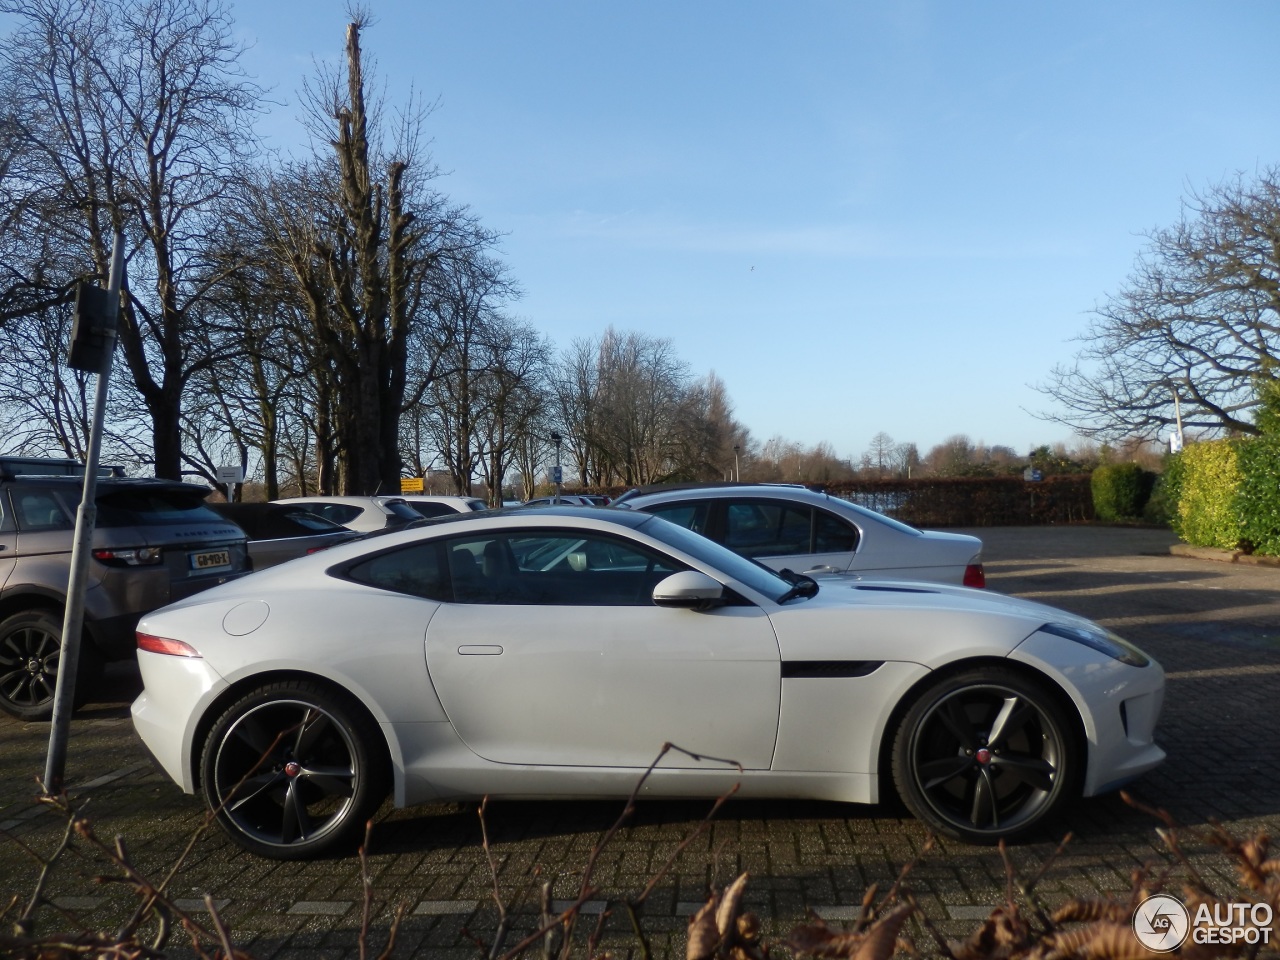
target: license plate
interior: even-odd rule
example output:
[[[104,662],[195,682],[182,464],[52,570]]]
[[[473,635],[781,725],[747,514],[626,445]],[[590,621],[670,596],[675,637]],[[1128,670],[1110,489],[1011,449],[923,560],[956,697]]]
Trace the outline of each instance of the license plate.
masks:
[[[191,569],[199,571],[208,571],[231,567],[230,553],[226,550],[210,551],[190,554]]]

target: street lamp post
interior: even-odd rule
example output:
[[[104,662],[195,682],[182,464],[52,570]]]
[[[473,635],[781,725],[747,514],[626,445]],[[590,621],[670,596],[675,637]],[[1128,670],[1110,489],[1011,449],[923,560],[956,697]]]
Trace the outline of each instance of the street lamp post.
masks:
[[[740,445],[735,444],[733,447],[735,458],[735,467],[734,476],[735,482],[740,482],[740,464],[739,457]]]
[[[552,432],[550,438],[556,447],[556,459],[553,476],[553,481],[555,485],[555,494],[553,503],[559,505],[561,501],[562,487],[561,444],[563,439],[562,435],[557,432]]]

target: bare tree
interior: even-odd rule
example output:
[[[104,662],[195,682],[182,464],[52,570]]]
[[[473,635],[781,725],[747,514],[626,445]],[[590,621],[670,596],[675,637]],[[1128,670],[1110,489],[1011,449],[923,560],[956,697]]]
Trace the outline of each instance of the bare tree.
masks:
[[[892,437],[883,431],[879,431],[872,439],[867,454],[867,460],[874,469],[877,476],[883,477],[887,469],[891,468],[895,442]]]
[[[484,250],[495,239],[462,208],[453,207],[429,185],[438,174],[425,151],[423,129],[428,112],[412,94],[396,128],[383,123],[380,100],[367,100],[367,68],[360,41],[371,19],[357,10],[347,30],[344,68],[320,73],[304,90],[308,126],[316,143],[328,144],[332,153],[309,162],[289,165],[260,192],[259,218],[269,243],[289,268],[296,297],[304,307],[309,373],[315,384],[315,451],[319,487],[326,492],[371,493],[400,489],[400,416],[423,395],[434,374],[431,360],[419,365],[422,375],[412,391],[408,383],[410,358],[415,348],[430,351],[449,338],[421,330],[432,318],[433,281],[443,259],[464,260]]]
[[[1097,310],[1094,322],[1079,339],[1082,345],[1072,364],[1055,368],[1041,390],[1057,402],[1062,409],[1041,415],[1098,439],[1153,438],[1181,418],[1183,427],[1258,433],[1255,417],[1259,394],[1280,375],[1280,171],[1269,169],[1251,183],[1241,176],[1186,201],[1181,221],[1172,227],[1153,231],[1126,285]]]
[[[27,180],[15,190],[25,227],[60,238],[82,253],[74,272],[85,277],[106,277],[112,232],[122,228],[129,238],[128,295],[121,314],[120,343],[128,374],[149,419],[155,473],[177,479],[183,471],[182,409],[190,378],[219,359],[202,349],[206,340],[193,333],[201,305],[219,278],[206,259],[203,239],[228,186],[255,145],[249,128],[261,91],[238,72],[239,53],[227,9],[216,0],[3,0],[0,11],[15,16],[18,26],[0,49],[0,62],[9,80],[10,128],[26,160]]]

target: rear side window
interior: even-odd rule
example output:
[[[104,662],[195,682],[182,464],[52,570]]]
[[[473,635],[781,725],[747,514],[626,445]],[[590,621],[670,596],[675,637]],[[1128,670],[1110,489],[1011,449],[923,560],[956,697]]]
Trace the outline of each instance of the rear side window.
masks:
[[[344,525],[350,522],[360,515],[362,511],[359,507],[347,504],[329,503],[308,503],[303,506],[308,511],[316,514],[323,518],[340,525]]]
[[[307,536],[324,533],[349,532],[346,528],[306,510],[299,509],[282,512],[269,512],[263,515],[257,531],[260,539],[277,539]]]
[[[434,543],[419,544],[386,553],[361,562],[348,569],[345,574],[351,580],[378,588],[433,600],[452,600],[452,588],[440,561],[441,548]]]
[[[417,512],[405,501],[399,500],[382,503],[386,510],[393,516],[403,521],[407,522],[420,519],[422,515]]]
[[[411,508],[418,514],[425,518],[430,518],[448,515],[458,512],[451,507],[445,504],[436,502],[424,502],[418,501],[410,504]]]
[[[856,528],[842,520],[822,510],[817,510],[814,525],[815,553],[854,552],[858,541],[858,532]]]
[[[73,523],[55,496],[49,493],[36,491],[28,492],[15,492],[13,499],[17,524],[20,530],[31,532],[63,530],[72,529]]]
[[[98,496],[96,526],[101,527],[116,527],[181,524],[195,522],[208,522],[225,523],[222,517],[204,503],[204,497],[199,493],[165,489],[137,489],[106,492]]]
[[[699,534],[706,535],[708,531],[708,521],[712,500],[697,500],[667,504],[660,504],[643,508],[647,512],[660,517]]]

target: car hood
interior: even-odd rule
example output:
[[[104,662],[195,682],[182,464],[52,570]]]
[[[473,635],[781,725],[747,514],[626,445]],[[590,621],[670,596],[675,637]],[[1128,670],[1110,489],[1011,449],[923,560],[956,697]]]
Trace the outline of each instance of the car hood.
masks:
[[[1005,656],[1042,626],[1050,622],[1083,625],[1091,621],[1055,608],[994,592],[941,584],[907,581],[855,581],[845,576],[821,577],[819,594],[809,599],[792,601],[771,613],[783,660],[849,659],[871,661],[910,661],[933,667],[961,656]]]

